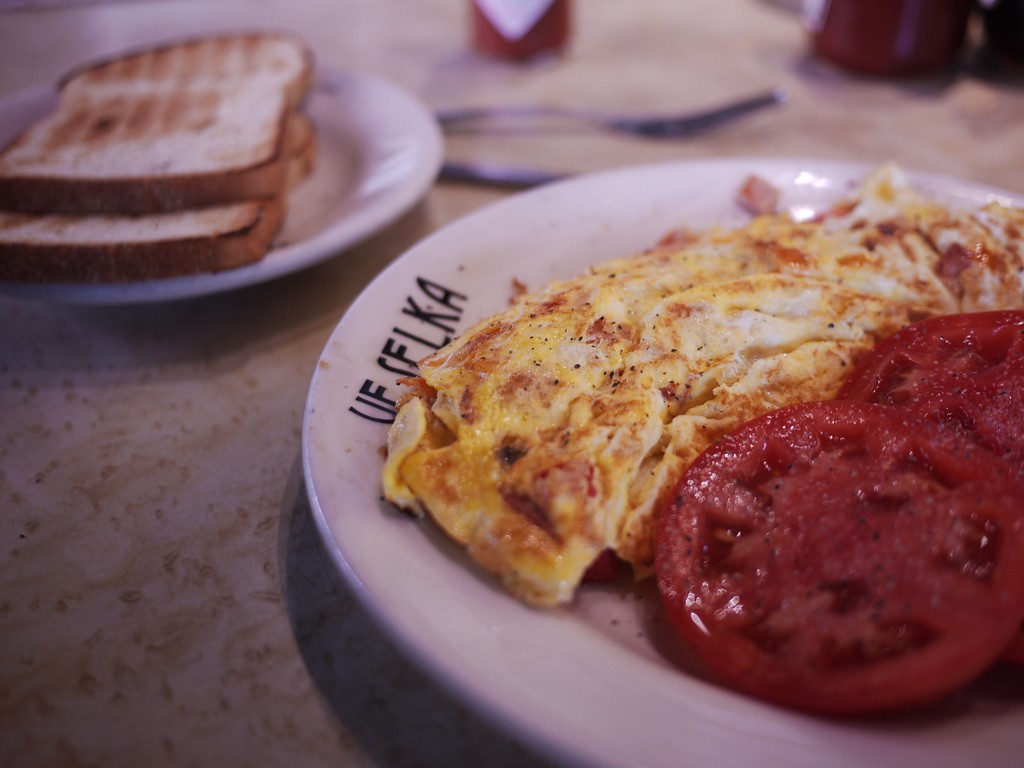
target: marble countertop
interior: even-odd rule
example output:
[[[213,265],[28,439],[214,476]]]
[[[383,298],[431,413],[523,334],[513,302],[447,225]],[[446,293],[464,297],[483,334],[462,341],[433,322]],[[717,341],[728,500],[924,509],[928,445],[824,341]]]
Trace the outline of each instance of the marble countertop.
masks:
[[[380,630],[335,570],[315,530],[302,481],[300,442],[304,402],[318,356],[347,307],[378,272],[416,242],[464,214],[514,193],[441,181],[396,222],[324,263],[278,280],[212,296],[127,306],[86,306],[0,296],[0,724],[0,764],[7,766],[73,765],[536,766],[547,760],[475,713],[422,673]],[[445,150],[451,160],[519,164],[568,173],[687,158],[764,156],[900,163],[909,168],[948,174],[1024,194],[1024,77],[1000,68],[972,45],[955,71],[910,81],[875,80],[848,75],[811,57],[793,2],[647,0],[642,4],[605,0],[577,2],[572,44],[562,57],[524,65],[482,59],[469,50],[464,0],[140,1],[126,3],[23,6],[0,14],[0,97],[56,78],[88,57],[196,31],[262,26],[289,28],[308,39],[322,67],[373,72],[392,81],[436,109],[490,103],[558,103],[649,112],[694,108],[781,85],[789,101],[694,139],[660,143],[588,131],[450,135]]]

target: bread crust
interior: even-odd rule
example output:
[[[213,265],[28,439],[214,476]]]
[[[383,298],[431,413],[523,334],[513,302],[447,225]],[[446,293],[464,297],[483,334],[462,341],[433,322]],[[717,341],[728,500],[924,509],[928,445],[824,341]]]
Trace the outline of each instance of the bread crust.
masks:
[[[43,283],[110,283],[159,279],[234,269],[263,259],[284,221],[287,193],[313,171],[318,147],[315,128],[301,110],[312,81],[313,57],[307,46],[287,33],[255,32],[178,40],[92,62],[69,72],[60,80],[57,110],[22,133],[0,153],[0,281]]]
[[[188,37],[128,50],[92,60],[70,70],[57,80],[57,88],[62,91],[75,81],[91,75],[102,76],[102,71],[114,67],[127,68],[133,60],[160,56],[171,50],[185,50],[192,47],[215,45],[228,41],[246,41],[254,45],[269,40],[286,41],[295,46],[304,61],[300,73],[285,88],[288,109],[300,108],[311,86],[314,61],[312,53],[302,40],[289,32],[264,30]]]
[[[307,46],[285,33],[249,33],[182,40],[93,62],[70,72],[59,82],[59,100],[53,117],[64,116],[64,122],[54,127],[29,126],[0,153],[0,209],[19,212],[94,214],[108,213],[143,214],[278,196],[288,180],[288,125],[291,116],[301,107],[312,82],[313,57]],[[132,124],[125,111],[144,99],[157,100],[165,122],[176,115],[175,105],[158,102],[177,98],[188,104],[218,91],[231,92],[233,84],[245,82],[245,72],[238,62],[245,61],[245,50],[272,50],[279,42],[286,42],[292,63],[264,62],[264,73],[280,66],[287,76],[275,72],[277,89],[266,96],[276,104],[269,143],[254,139],[244,160],[226,160],[207,171],[154,171],[109,175],[90,175],[71,168],[54,171],[45,159],[58,147],[88,156],[91,141],[104,142],[103,129],[112,123],[111,131],[131,132]],[[121,100],[126,106],[120,110],[108,105],[106,114],[88,115],[93,98],[98,103]],[[96,120],[97,131],[74,130],[78,122],[75,109]],[[212,72],[204,70],[203,51],[218,53],[229,62],[215,65]],[[27,148],[34,155],[18,158],[11,153]],[[220,119],[215,109],[208,109],[210,123]],[[189,127],[177,127],[178,135],[191,135]],[[195,137],[202,143],[205,128],[197,128]],[[134,149],[145,154],[147,145],[144,141]],[[301,63],[295,67],[295,55]]]
[[[287,180],[287,158],[279,139],[273,157],[266,162],[250,167],[228,171],[155,177],[132,177],[97,179],[71,179],[35,176],[0,176],[0,210],[27,213],[103,214],[113,212],[132,215],[167,212],[277,196]]]
[[[107,283],[152,280],[201,273],[212,273],[245,266],[263,258],[283,221],[285,207],[282,199],[241,203],[244,210],[235,224],[213,235],[131,242],[47,243],[36,241],[0,242],[0,281],[43,283]],[[144,227],[152,217],[110,217],[113,222],[130,218],[133,226]]]

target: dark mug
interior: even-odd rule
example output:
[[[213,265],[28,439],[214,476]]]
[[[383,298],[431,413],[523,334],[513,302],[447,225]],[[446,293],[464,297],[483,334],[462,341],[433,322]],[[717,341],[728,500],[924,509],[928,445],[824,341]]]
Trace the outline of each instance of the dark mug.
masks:
[[[846,69],[866,74],[884,76],[907,76],[938,70],[952,63],[963,45],[973,0],[804,0],[804,20],[810,34],[813,48],[818,55]]]
[[[1024,0],[978,0],[986,40],[993,51],[999,55],[1020,64],[1024,64]]]

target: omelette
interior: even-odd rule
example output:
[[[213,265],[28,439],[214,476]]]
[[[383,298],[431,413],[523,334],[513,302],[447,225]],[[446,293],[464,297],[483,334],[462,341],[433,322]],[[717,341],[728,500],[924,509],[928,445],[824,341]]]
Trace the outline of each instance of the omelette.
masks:
[[[970,211],[953,211],[915,192],[896,166],[877,168],[852,195],[810,221],[799,221],[784,213],[758,215],[741,228],[674,233],[644,253],[594,266],[584,274],[517,296],[508,308],[480,322],[419,363],[419,376],[407,380],[388,439],[382,482],[385,498],[398,507],[431,518],[511,594],[533,606],[554,606],[571,601],[589,567],[609,549],[631,566],[638,580],[652,573],[656,516],[686,468],[708,446],[748,419],[795,402],[833,397],[848,369],[877,341],[913,321],[936,314],[1024,306],[1024,211],[994,202]]]

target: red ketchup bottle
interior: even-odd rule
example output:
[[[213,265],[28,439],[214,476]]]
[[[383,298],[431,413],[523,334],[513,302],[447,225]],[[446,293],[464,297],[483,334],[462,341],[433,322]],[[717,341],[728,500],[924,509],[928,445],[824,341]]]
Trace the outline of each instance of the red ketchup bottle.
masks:
[[[804,21],[811,35],[813,48],[818,55],[848,70],[876,76],[910,76],[938,70],[952,63],[963,45],[973,0],[804,0]]]
[[[474,47],[483,54],[494,57],[521,61],[543,54],[561,52],[569,38],[570,26],[570,0],[471,0],[472,28],[472,38]]]

